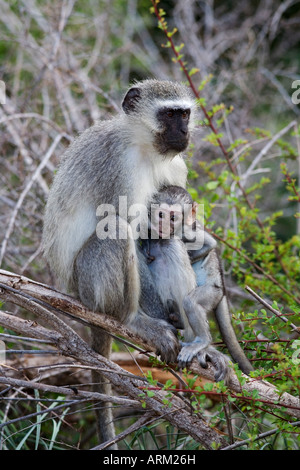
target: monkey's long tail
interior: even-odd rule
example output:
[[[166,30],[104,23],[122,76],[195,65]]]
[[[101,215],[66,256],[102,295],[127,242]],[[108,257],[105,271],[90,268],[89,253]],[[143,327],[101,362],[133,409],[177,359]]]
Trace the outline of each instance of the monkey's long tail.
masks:
[[[230,313],[226,296],[223,297],[217,308],[215,312],[216,320],[218,324],[222,337],[226,345],[231,356],[245,374],[249,375],[249,372],[254,369],[250,362],[247,358],[236,337],[236,335],[232,325]]]
[[[113,419],[112,406],[109,402],[100,402],[96,409],[97,425],[97,429],[100,443],[113,440],[115,436],[115,432]],[[107,358],[109,358],[111,353],[112,337],[96,328],[91,328],[92,338],[92,346],[95,351]],[[96,371],[92,371],[93,388],[96,392],[108,395],[108,396],[112,395],[111,385],[108,380]],[[117,450],[118,448],[117,444],[112,444],[108,450]]]

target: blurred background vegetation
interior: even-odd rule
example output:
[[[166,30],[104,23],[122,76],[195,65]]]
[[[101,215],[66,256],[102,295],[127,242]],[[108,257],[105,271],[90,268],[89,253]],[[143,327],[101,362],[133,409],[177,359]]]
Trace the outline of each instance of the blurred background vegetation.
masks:
[[[244,289],[246,283],[290,314],[294,324],[299,318],[300,224],[297,215],[300,203],[299,188],[300,163],[299,122],[300,106],[292,102],[292,83],[300,78],[300,1],[261,0],[240,2],[211,0],[164,1],[158,6],[164,9],[169,31],[176,27],[178,31],[172,38],[177,45],[184,44],[182,51],[188,70],[199,69],[191,78],[197,89],[206,78],[207,83],[200,92],[205,108],[210,111],[234,169],[233,174],[218,143],[210,137],[211,129],[199,108],[199,120],[188,155],[190,191],[198,201],[204,203],[208,229],[213,230],[219,238],[231,304],[241,337],[250,340],[261,338],[293,340],[289,330],[283,330],[280,321],[274,326]],[[151,0],[0,0],[0,78],[6,84],[6,103],[0,106],[0,266],[6,269],[52,285],[57,285],[41,255],[40,247],[44,207],[53,175],[62,154],[73,138],[96,120],[108,118],[120,110],[122,95],[133,80],[152,77],[187,81],[170,48],[166,46],[166,38],[150,8]],[[82,416],[78,410],[75,430],[70,414],[68,425],[74,432],[60,435],[58,447],[89,446],[94,434],[85,430],[92,415],[87,410]],[[270,358],[274,352],[254,344],[252,349],[258,352],[256,366],[267,370],[283,367],[279,350]],[[3,447],[15,448],[19,443],[30,448],[31,444],[21,438],[22,424],[6,434]],[[140,446],[172,445],[169,427],[155,434],[149,431],[151,445],[140,441]],[[29,412],[23,403],[19,408],[14,404],[10,410],[3,411],[5,417]],[[295,377],[286,388],[293,394],[298,386]],[[244,197],[241,187],[246,191],[250,205]],[[260,270],[246,260],[245,253]],[[291,444],[283,444],[288,448],[296,445],[294,439]]]
[[[185,80],[179,66],[173,63],[171,50],[160,46],[166,41],[154,15],[149,14],[150,0],[108,1],[97,0],[79,1],[1,1],[0,76],[6,85],[7,101],[0,111],[1,127],[1,237],[5,237],[13,209],[20,195],[57,135],[62,134],[61,140],[52,152],[51,159],[39,173],[16,216],[5,247],[0,255],[8,267],[34,275],[37,268],[44,274],[45,266],[40,258],[31,259],[39,245],[44,205],[51,179],[59,157],[72,138],[96,120],[108,117],[119,109],[121,97],[131,80],[153,77],[164,79]],[[247,128],[262,128],[274,134],[300,115],[300,107],[291,103],[292,82],[299,78],[300,54],[299,1],[257,1],[235,2],[187,0],[183,2],[166,1],[162,3],[170,29],[177,27],[176,41],[184,43],[185,58],[190,68],[197,67],[201,72],[194,77],[196,85],[212,73],[213,78],[203,93],[210,106],[220,102],[235,108],[227,123],[227,142],[240,138],[248,139]],[[277,229],[285,240],[295,229],[296,221],[288,217],[292,210],[285,196],[280,172],[274,171],[272,187],[264,192],[264,208],[270,210],[281,207],[286,209],[284,222]],[[220,157],[218,150],[202,140],[207,130],[199,128],[193,138],[196,148],[193,157],[194,167],[198,161]],[[273,150],[267,157],[268,168],[272,169],[289,151]],[[13,118],[17,113],[36,113],[27,117]]]

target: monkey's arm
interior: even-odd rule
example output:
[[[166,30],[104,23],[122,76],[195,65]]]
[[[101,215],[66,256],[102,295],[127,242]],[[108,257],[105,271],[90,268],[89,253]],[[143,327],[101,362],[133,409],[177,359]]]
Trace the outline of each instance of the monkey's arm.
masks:
[[[233,328],[224,285],[222,266],[218,257],[216,250],[211,250],[205,258],[199,260],[192,265],[196,275],[197,288],[198,296],[197,301],[206,308],[208,312],[213,311],[221,334],[231,356],[243,372],[249,375],[249,372],[254,369],[246,356],[237,339],[235,332]],[[194,314],[191,314],[191,319]]]
[[[193,232],[196,230],[196,234],[195,238],[191,242],[191,239],[186,237],[186,231],[183,237],[183,241],[186,245],[190,259],[192,264],[202,259],[213,249],[217,248],[217,243],[215,239],[207,232],[202,228],[198,222],[196,222],[196,228]]]
[[[150,275],[146,260],[142,253],[138,250],[130,232],[130,226],[123,220],[124,227],[120,226],[120,230],[128,230],[127,239],[123,233],[122,238],[112,239],[108,238],[100,240],[96,234],[92,235],[77,255],[74,268],[75,274],[75,282],[81,301],[92,310],[105,312],[122,322],[143,338],[151,342],[157,349],[157,353],[167,362],[175,361],[178,353],[179,347],[175,328],[164,320],[159,298],[156,292],[154,283],[150,283]]]
[[[215,371],[215,380],[217,381],[226,379],[228,372],[228,358],[211,345],[212,339],[211,337],[207,315],[221,299],[223,295],[222,289],[215,286],[211,286],[207,283],[206,285],[196,288],[184,299],[183,306],[189,325],[184,332],[186,342],[182,343],[182,348],[178,356],[178,365],[182,368],[188,366],[195,356],[202,367],[206,368],[209,361],[213,364]]]
[[[176,301],[172,299],[166,299],[164,305],[157,290],[157,286],[152,275],[148,265],[149,264],[148,255],[144,256],[144,247],[140,243],[137,253],[139,261],[139,271],[141,283],[141,290],[139,303],[141,310],[151,317],[167,321],[169,323],[176,329],[183,329],[184,327],[179,307]],[[153,261],[157,258],[153,255]],[[151,240],[144,240],[147,241]]]
[[[183,309],[188,321],[188,327],[185,328],[184,335],[185,341],[184,345],[191,344],[197,344],[197,348],[200,349],[207,347],[211,342],[212,340],[210,332],[206,309],[205,309],[207,302],[202,305],[200,295],[199,287],[197,287],[184,298],[183,303]]]

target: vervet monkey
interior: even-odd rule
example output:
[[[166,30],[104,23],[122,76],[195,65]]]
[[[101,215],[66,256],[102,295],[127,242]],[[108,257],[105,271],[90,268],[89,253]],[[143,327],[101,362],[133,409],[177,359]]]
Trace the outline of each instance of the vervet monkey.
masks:
[[[174,302],[174,322],[180,322],[180,315],[184,326],[183,332],[184,340],[183,346],[178,356],[178,363],[181,368],[189,365],[193,358],[197,357],[202,367],[207,367],[207,360],[212,362],[216,370],[216,380],[226,379],[228,363],[224,355],[211,346],[212,339],[207,318],[208,314],[214,312],[221,334],[232,357],[238,364],[242,371],[248,374],[253,369],[238,342],[232,325],[224,285],[222,268],[216,250],[216,242],[214,238],[203,230],[196,219],[197,205],[185,189],[177,186],[170,186],[164,188],[154,195],[150,219],[151,239],[143,241],[143,246],[154,281],[158,286],[162,302],[170,308],[170,300]],[[193,250],[187,250],[193,239]]]
[[[109,120],[98,122],[79,136],[65,153],[50,190],[44,220],[43,243],[44,253],[53,271],[69,291],[73,291],[88,308],[108,314],[124,323],[143,338],[153,343],[164,361],[174,361],[178,355],[179,345],[172,325],[156,317],[155,305],[148,305],[146,314],[140,306],[140,270],[143,271],[143,262],[139,263],[135,240],[127,218],[119,208],[119,196],[127,198],[127,207],[137,204],[147,205],[152,195],[163,185],[186,185],[187,169],[181,153],[187,148],[194,123],[195,102],[188,87],[169,81],[160,81],[151,79],[139,82],[129,89],[122,103],[123,113]],[[117,222],[117,238],[99,238],[96,233],[98,219],[95,211],[105,204],[115,207],[115,215],[111,214],[112,223]],[[112,439],[114,435],[110,408],[105,404],[106,408],[98,417],[100,441]],[[112,339],[108,334],[96,329],[92,331],[94,349],[105,357],[109,357]],[[105,383],[99,390],[110,395],[110,386]],[[94,373],[94,380],[99,382],[99,375]]]

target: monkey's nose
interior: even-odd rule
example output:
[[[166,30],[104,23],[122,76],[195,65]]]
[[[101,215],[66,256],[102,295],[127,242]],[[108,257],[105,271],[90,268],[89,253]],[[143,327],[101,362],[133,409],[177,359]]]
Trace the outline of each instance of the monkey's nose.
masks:
[[[188,128],[186,127],[182,127],[180,130],[181,133],[185,135],[189,134],[188,133]]]
[[[180,130],[180,133],[183,137],[184,135],[185,140],[188,136],[188,129],[184,129],[184,128]]]

